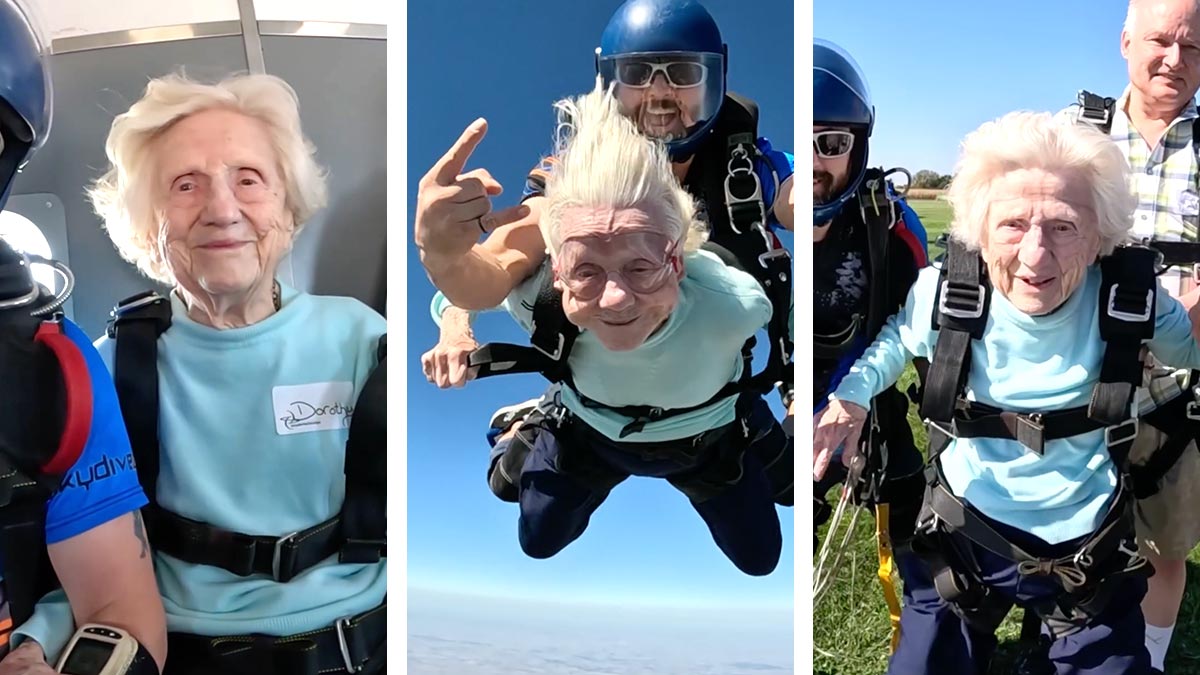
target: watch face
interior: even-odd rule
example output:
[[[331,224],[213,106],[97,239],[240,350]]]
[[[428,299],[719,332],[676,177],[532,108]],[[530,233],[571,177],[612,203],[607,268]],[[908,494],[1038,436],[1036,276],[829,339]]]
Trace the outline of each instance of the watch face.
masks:
[[[73,647],[61,671],[62,675],[98,675],[107,663],[115,648],[115,644],[86,638],[80,638]]]

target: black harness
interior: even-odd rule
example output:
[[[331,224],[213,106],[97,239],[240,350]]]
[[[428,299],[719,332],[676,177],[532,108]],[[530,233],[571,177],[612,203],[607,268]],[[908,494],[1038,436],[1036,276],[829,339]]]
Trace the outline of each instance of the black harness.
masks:
[[[952,568],[946,556],[956,549],[949,533],[958,533],[991,552],[1018,563],[1021,575],[1056,575],[1062,583],[1067,598],[1037,609],[1038,614],[1057,635],[1073,633],[1102,609],[1117,579],[1148,567],[1133,545],[1133,492],[1157,489],[1149,476],[1135,474],[1127,458],[1137,432],[1139,420],[1131,415],[1134,394],[1143,377],[1140,353],[1143,341],[1154,336],[1156,285],[1154,270],[1156,251],[1143,247],[1122,247],[1101,261],[1099,328],[1105,348],[1100,375],[1088,406],[1038,413],[999,410],[967,400],[964,395],[971,359],[971,341],[982,339],[988,318],[991,290],[981,258],[951,238],[932,319],[938,335],[925,386],[920,412],[929,431],[930,457],[926,472],[927,490],[912,549],[929,562],[939,594],[968,620],[982,621],[984,629],[993,630],[1008,608],[996,615],[995,606],[985,601],[989,592],[981,580]],[[1073,436],[1104,428],[1106,445],[1121,479],[1102,524],[1072,555],[1051,560],[1033,556],[995,531],[948,489],[939,456],[954,438],[988,437],[1016,440],[1032,452],[1044,453],[1046,441]],[[970,569],[971,560],[959,560]]]
[[[156,502],[160,452],[159,444],[158,339],[171,323],[171,301],[150,290],[122,301],[113,311],[107,334],[116,341],[114,380],[135,457],[139,479],[151,503],[143,511],[153,548],[185,561],[219,567],[239,576],[266,574],[282,584],[336,552],[341,563],[374,563],[386,556],[385,475],[386,418],[385,413],[386,366],[386,335],[379,341],[378,364],[361,391],[351,423],[345,458],[346,496],[340,512],[328,520],[304,530],[277,537],[244,534],[223,529],[174,514]]]
[[[142,511],[152,548],[190,563],[217,566],[239,576],[264,574],[283,584],[335,553],[340,563],[376,563],[386,556],[386,335],[379,338],[376,366],[358,396],[350,426],[345,459],[345,497],[339,514],[307,529],[277,537],[238,533],[184,517],[162,507],[157,500],[160,448],[159,444],[158,339],[171,325],[171,301],[150,291],[123,300],[113,311],[107,335],[115,341],[115,384],[136,462],[139,480],[150,502]],[[350,672],[376,672],[382,661],[382,646],[386,630],[385,604],[355,617],[349,617],[324,630],[284,638],[250,639],[243,636],[216,638],[171,634],[172,659],[188,653],[192,659],[219,664],[223,672],[304,673],[333,672],[331,664]]]
[[[867,247],[867,261],[870,266],[867,315],[855,315],[845,330],[833,335],[814,335],[813,348],[815,358],[833,361],[840,360],[862,335],[875,336],[892,312],[889,303],[895,292],[889,285],[893,282],[888,268],[892,229],[899,220],[899,205],[891,200],[882,169],[870,168],[867,172],[855,201],[866,233]]]

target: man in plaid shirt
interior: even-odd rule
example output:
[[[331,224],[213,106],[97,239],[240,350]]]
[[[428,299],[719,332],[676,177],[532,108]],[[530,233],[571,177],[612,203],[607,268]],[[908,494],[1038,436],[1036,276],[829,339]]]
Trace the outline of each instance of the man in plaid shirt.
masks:
[[[1136,241],[1200,242],[1200,119],[1194,97],[1200,85],[1200,4],[1195,0],[1131,0],[1121,39],[1121,51],[1128,63],[1130,84],[1111,108],[1108,132],[1115,143],[1122,149],[1131,167],[1131,188],[1138,201],[1131,232]],[[1140,550],[1156,568],[1142,605],[1146,620],[1146,644],[1155,672],[1161,672],[1185,587],[1187,554],[1200,542],[1200,519],[1195,516],[1200,504],[1200,455],[1193,441],[1189,441],[1181,456],[1164,476],[1157,494],[1138,501],[1135,511]],[[1137,391],[1139,417],[1175,401],[1167,425],[1158,419],[1144,420],[1130,455],[1132,462],[1142,464],[1167,443],[1169,433],[1188,433],[1180,395],[1189,388],[1189,373],[1148,362],[1143,387]],[[1193,268],[1172,267],[1160,276],[1161,285],[1194,313],[1200,293]],[[1106,126],[1106,120],[1081,115],[1083,107],[1076,105],[1063,112],[1082,122]]]

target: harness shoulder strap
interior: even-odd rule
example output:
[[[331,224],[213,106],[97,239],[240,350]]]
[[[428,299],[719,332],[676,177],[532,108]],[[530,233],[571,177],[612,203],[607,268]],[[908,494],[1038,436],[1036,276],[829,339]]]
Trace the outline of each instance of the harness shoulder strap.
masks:
[[[171,326],[171,305],[169,299],[153,291],[147,291],[122,300],[112,311],[106,334],[115,341],[114,381],[122,414],[129,436],[140,482],[152,507],[157,506],[157,486],[160,453],[158,428],[159,408],[157,360],[158,337]],[[152,519],[147,519],[147,527],[152,529]]]
[[[526,346],[503,343],[488,343],[473,351],[468,358],[468,367],[477,368],[476,378],[513,373],[539,373],[552,382],[559,382],[569,377],[568,357],[579,332],[578,327],[568,321],[561,305],[561,295],[553,286],[552,275],[546,275],[535,300],[532,312],[532,325],[531,346]]]
[[[1100,335],[1105,347],[1099,381],[1094,390],[1089,407],[1089,417],[1108,426],[1122,424],[1131,418],[1131,406],[1135,390],[1142,380],[1143,370],[1140,354],[1142,342],[1153,337],[1154,331],[1157,285],[1155,274],[1156,250],[1139,246],[1122,246],[1101,261],[1101,280],[1098,306]]]
[[[342,563],[375,563],[386,555],[386,369],[386,335],[380,337],[377,353],[377,364],[359,394],[351,420],[345,458],[345,496],[341,511],[342,533],[345,539],[339,558]]]
[[[950,238],[932,316],[933,327],[939,331],[933,357],[930,362],[920,410],[921,417],[947,425],[951,422],[958,397],[966,383],[970,364],[969,352],[971,340],[982,338],[988,317],[991,289],[987,281],[981,258],[977,253],[969,251],[957,239]]]
[[[861,220],[866,229],[868,263],[870,267],[870,294],[866,327],[868,339],[873,339],[892,312],[888,307],[890,278],[889,271],[889,247],[892,229],[898,220],[897,207],[889,198],[883,170],[873,168],[867,170],[857,198]]]

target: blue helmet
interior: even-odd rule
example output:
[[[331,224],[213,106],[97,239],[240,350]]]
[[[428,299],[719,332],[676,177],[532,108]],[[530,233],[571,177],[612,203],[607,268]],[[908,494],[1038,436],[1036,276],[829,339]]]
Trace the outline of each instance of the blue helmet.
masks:
[[[49,53],[49,43],[30,5],[24,0],[0,0],[0,209],[7,200],[16,173],[44,142],[50,128],[52,101],[50,78],[46,60]],[[26,260],[4,242],[0,240],[0,300],[12,300],[36,291]]]
[[[827,40],[815,39],[813,69],[814,95],[814,108],[813,121],[815,125],[843,126],[849,128],[855,135],[850,164],[851,178],[843,190],[823,204],[814,204],[814,225],[820,225],[836,217],[845,203],[856,193],[864,177],[867,166],[869,138],[873,128],[875,114],[866,80],[856,62],[845,50]]]
[[[49,44],[26,0],[0,0],[0,209],[7,199],[15,174],[44,142],[49,132],[51,122],[52,94],[48,64]]]
[[[596,50],[596,68],[605,86],[615,83],[615,92],[624,113],[633,119],[641,131],[650,137],[663,139],[673,160],[680,161],[689,158],[716,121],[726,91],[727,49],[715,21],[706,9],[695,0],[628,0],[614,12],[602,34],[600,46]]]

